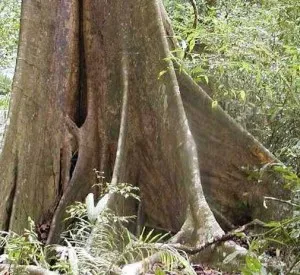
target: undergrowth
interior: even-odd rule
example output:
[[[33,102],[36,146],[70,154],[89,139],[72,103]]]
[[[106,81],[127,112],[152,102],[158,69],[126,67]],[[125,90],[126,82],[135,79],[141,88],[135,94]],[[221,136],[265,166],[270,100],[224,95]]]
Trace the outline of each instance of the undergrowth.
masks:
[[[47,270],[55,271],[59,274],[71,274],[75,275],[84,274],[120,274],[123,267],[132,263],[143,261],[149,257],[156,255],[160,258],[157,265],[148,267],[145,260],[145,270],[152,269],[153,274],[161,275],[170,274],[166,272],[178,272],[180,269],[181,274],[192,275],[196,274],[191,265],[186,254],[182,251],[175,249],[162,241],[168,236],[165,234],[155,234],[153,230],[149,231],[143,230],[139,237],[134,236],[125,226],[136,217],[130,216],[119,216],[109,209],[101,207],[108,194],[117,193],[125,197],[139,198],[136,194],[137,189],[127,184],[122,184],[118,187],[106,184],[103,195],[95,207],[92,193],[88,195],[85,203],[76,203],[67,209],[68,220],[72,221],[68,229],[61,235],[62,245],[57,245],[45,246],[38,238],[33,221],[29,219],[29,228],[21,235],[11,232],[1,232],[0,241],[0,246],[5,249],[1,259],[8,264],[19,266],[21,268],[29,265],[33,265],[41,267]],[[15,272],[20,272],[20,269],[16,269]],[[21,274],[25,271],[21,269]]]

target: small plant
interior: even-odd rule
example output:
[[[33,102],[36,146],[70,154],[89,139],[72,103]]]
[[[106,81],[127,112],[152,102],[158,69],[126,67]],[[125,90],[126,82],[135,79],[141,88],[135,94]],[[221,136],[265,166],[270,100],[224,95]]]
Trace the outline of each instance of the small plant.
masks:
[[[262,169],[256,169],[255,171],[258,180],[261,180],[264,173],[267,172],[276,173],[284,186],[291,190],[292,196],[291,200],[286,200],[270,197],[264,197],[264,204],[267,208],[269,201],[284,204],[293,209],[293,216],[280,221],[274,221],[263,224],[266,230],[261,233],[252,235],[249,236],[249,252],[246,258],[246,265],[243,270],[243,274],[267,274],[263,273],[267,268],[281,274],[297,274],[300,270],[300,198],[299,194],[300,188],[300,179],[295,173],[292,168],[286,166],[280,163],[275,163],[264,166]],[[296,273],[291,273],[297,271]]]
[[[4,247],[4,251],[6,258],[6,262],[17,267],[13,270],[13,274],[25,274],[25,266],[34,265],[49,270],[50,266],[46,258],[46,253],[47,249],[38,239],[38,237],[34,230],[35,228],[34,222],[29,218],[29,229],[26,229],[22,236],[12,232],[0,232],[0,249]]]
[[[134,187],[127,183],[123,183],[117,186],[105,183],[101,174],[97,173],[103,193],[101,198],[95,207],[94,201],[94,197],[91,193],[87,196],[86,203],[76,203],[67,209],[68,219],[72,222],[67,231],[62,234],[62,239],[63,245],[59,246],[44,246],[38,239],[33,221],[29,219],[29,229],[22,235],[18,235],[14,233],[2,232],[0,240],[1,247],[5,247],[8,263],[16,266],[22,268],[19,274],[24,274],[25,267],[31,265],[42,267],[46,270],[53,270],[63,274],[77,275],[82,274],[121,274],[123,268],[129,268],[137,263],[142,263],[143,270],[150,270],[155,274],[164,275],[170,272],[180,271],[184,274],[196,275],[189,262],[186,254],[163,242],[166,238],[167,234],[155,234],[153,230],[147,231],[144,229],[139,237],[134,236],[126,226],[131,221],[136,217],[132,216],[119,216],[109,209],[103,206],[106,199],[109,194],[116,193],[126,198],[130,197],[139,200],[137,194],[138,188]],[[154,265],[146,260],[156,256],[156,260]]]
[[[144,229],[139,237],[134,236],[125,226],[136,217],[130,216],[117,216],[110,210],[104,207],[108,195],[113,193],[118,194],[126,198],[130,197],[139,200],[137,194],[138,188],[125,183],[118,184],[117,186],[105,183],[101,174],[97,172],[100,188],[106,192],[95,206],[93,194],[88,194],[85,205],[77,202],[75,206],[68,208],[68,213],[73,216],[69,217],[77,221],[64,235],[66,241],[71,245],[76,256],[76,269],[80,270],[80,274],[92,272],[96,274],[107,274],[110,272],[120,273],[121,269],[125,266],[142,261],[154,255],[158,255],[159,259],[159,265],[155,267],[153,271],[158,273],[180,269],[185,270],[186,274],[195,274],[189,263],[188,259],[184,252],[180,252],[173,248],[161,242],[167,235],[154,234],[153,231],[147,232]],[[151,266],[145,266],[144,269],[151,268]]]

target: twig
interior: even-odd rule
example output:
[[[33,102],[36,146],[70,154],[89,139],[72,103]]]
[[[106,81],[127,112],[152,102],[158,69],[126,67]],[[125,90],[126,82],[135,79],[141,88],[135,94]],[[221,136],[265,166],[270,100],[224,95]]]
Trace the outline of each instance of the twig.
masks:
[[[193,28],[197,29],[195,28],[197,28],[198,20],[198,10],[197,5],[195,0],[190,0],[190,2],[193,8],[194,12],[194,19]]]
[[[300,205],[293,203],[289,200],[284,200],[272,197],[265,196],[264,199],[265,200],[270,200],[279,202],[287,204],[290,206],[295,207],[300,207]]]

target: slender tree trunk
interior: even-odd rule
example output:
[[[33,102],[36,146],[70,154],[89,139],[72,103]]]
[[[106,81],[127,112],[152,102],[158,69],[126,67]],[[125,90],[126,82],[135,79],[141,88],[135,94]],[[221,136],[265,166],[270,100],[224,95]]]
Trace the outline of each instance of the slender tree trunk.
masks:
[[[275,196],[284,194],[281,187],[270,178],[259,184],[248,180],[242,166],[261,166],[276,159],[219,108],[212,108],[211,99],[183,72],[176,70],[170,60],[171,55],[164,25],[165,13],[159,0],[120,0],[116,1],[98,0],[24,0],[22,5],[21,34],[16,73],[14,81],[9,125],[0,162],[0,182],[2,198],[0,202],[0,228],[22,232],[29,216],[39,224],[51,224],[47,242],[56,241],[62,229],[62,221],[67,206],[76,200],[81,200],[90,192],[95,181],[94,169],[104,172],[107,181],[132,183],[140,188],[144,214],[148,225],[176,233],[175,239],[193,245],[204,242],[213,236],[222,235],[223,231],[213,215],[212,210],[220,222],[238,223],[245,219],[279,217],[282,212],[279,208],[264,209],[261,202],[263,195]],[[135,201],[112,198],[108,202],[118,213],[133,214],[138,210]],[[200,171],[204,191],[200,179]]]

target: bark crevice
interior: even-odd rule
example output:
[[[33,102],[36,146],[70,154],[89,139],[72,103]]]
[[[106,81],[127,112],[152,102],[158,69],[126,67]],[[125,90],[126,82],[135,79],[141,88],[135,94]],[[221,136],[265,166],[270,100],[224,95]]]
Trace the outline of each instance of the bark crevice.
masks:
[[[14,203],[16,196],[18,181],[18,155],[16,152],[16,158],[14,162],[14,171],[12,187],[11,191],[8,198],[6,208],[7,214],[4,230],[8,232],[10,229],[11,220],[13,216],[12,215],[13,211]]]
[[[79,69],[78,78],[79,76],[78,83],[77,92],[78,96],[77,105],[76,117],[75,122],[78,127],[81,127],[84,123],[86,119],[87,115],[87,81],[86,64],[86,60],[84,30],[85,32],[84,23],[85,23],[84,16],[84,7],[83,0],[77,0],[78,1],[78,5],[79,13],[78,11],[79,32],[78,42],[79,54]]]

